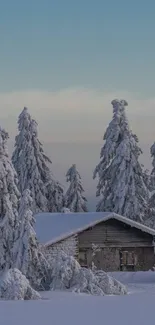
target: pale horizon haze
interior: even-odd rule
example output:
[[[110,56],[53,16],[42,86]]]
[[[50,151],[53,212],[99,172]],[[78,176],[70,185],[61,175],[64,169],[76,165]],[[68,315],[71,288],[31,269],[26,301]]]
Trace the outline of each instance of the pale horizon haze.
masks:
[[[127,114],[133,132],[137,134],[144,153],[141,159],[147,169],[151,167],[150,147],[155,140],[155,66],[154,62],[155,50],[154,32],[155,28],[155,2],[150,0],[146,2],[134,1],[126,2],[122,0],[108,2],[103,0],[91,1],[80,1],[62,0],[54,1],[28,0],[24,2],[18,0],[1,2],[0,19],[0,39],[1,43],[0,60],[0,111],[1,127],[6,129],[10,134],[9,147],[11,152],[17,130],[17,118],[24,106],[28,107],[30,113],[39,125],[39,138],[53,163],[52,171],[55,177],[65,185],[65,173],[72,163],[76,163],[81,174],[91,210],[95,208],[95,199],[96,181],[92,180],[93,171],[99,160],[100,150],[103,143],[103,136],[107,126],[112,117],[112,110],[111,101],[116,98],[126,99],[128,103]]]

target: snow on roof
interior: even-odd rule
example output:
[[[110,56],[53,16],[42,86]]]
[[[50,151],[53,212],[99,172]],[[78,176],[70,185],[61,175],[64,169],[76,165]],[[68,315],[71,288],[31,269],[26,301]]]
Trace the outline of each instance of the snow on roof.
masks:
[[[138,229],[155,237],[155,230],[154,230],[134,221],[122,216],[118,215],[114,213],[106,212],[89,212],[87,213],[41,213],[36,215],[36,220],[35,229],[39,242],[47,246],[53,244],[69,237],[73,235],[81,232],[101,222],[106,221],[110,219],[115,219]]]

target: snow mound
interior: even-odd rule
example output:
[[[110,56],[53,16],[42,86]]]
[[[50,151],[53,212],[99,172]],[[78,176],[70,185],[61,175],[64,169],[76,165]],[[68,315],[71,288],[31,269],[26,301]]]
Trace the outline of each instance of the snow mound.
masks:
[[[6,271],[0,279],[0,299],[7,300],[36,300],[41,298],[39,294],[30,286],[29,282],[23,274],[17,269],[11,269],[7,271]]]
[[[61,211],[63,213],[71,213],[70,209],[63,207]]]
[[[53,262],[52,280],[51,287],[50,285],[51,290],[66,290],[73,291],[79,293],[84,293],[94,295],[100,295],[102,296],[106,294],[114,294],[116,295],[127,294],[126,287],[119,282],[108,275],[103,271],[99,271],[83,268],[80,265],[73,257],[69,256],[62,252],[59,256],[57,256]]]

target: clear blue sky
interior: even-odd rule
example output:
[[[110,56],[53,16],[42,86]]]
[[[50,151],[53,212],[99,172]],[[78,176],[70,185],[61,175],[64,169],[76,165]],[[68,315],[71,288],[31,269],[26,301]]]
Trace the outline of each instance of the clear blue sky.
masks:
[[[0,92],[6,91],[32,89],[44,89],[48,90],[59,89],[74,86],[80,86],[118,90],[136,91],[145,96],[154,94],[155,76],[155,0],[132,0],[128,1],[124,0],[36,0],[0,0]]]

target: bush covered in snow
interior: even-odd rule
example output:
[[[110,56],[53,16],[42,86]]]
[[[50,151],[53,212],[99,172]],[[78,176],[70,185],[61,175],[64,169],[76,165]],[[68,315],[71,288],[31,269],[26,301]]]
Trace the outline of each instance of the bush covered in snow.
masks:
[[[61,211],[61,213],[71,213],[70,209],[63,207]]]
[[[80,265],[73,257],[68,256],[64,253],[62,253],[53,260],[52,281],[51,286],[51,290],[68,290],[80,293],[85,293],[95,295],[116,294],[120,295],[121,294],[126,294],[127,292],[126,287],[119,282],[108,275],[103,271],[99,271],[83,268]]]
[[[23,274],[17,269],[11,269],[7,271],[6,271],[0,279],[0,299],[7,300],[34,300],[39,299],[41,298],[39,294],[30,286],[29,282]]]
[[[95,270],[94,273],[98,280],[98,283],[100,287],[104,292],[105,294],[110,295],[110,294],[117,295],[126,294],[127,292],[127,290],[125,286],[121,283],[112,277],[107,274],[107,273],[102,270]]]

